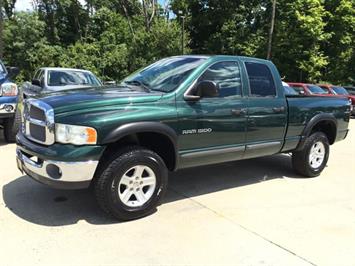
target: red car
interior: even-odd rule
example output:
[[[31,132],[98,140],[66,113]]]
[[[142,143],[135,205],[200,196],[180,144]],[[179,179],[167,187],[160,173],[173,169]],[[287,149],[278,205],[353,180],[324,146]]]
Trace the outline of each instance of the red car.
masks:
[[[350,101],[351,99],[352,107],[352,115],[355,115],[355,95],[353,95],[349,94],[347,90],[344,88],[340,86],[338,86],[327,84],[318,84],[319,87],[326,90],[333,96],[347,97]]]
[[[335,96],[327,91],[329,90],[326,90],[316,85],[304,83],[300,83],[288,82],[289,85],[299,93],[297,94],[304,95],[308,95],[327,96]]]

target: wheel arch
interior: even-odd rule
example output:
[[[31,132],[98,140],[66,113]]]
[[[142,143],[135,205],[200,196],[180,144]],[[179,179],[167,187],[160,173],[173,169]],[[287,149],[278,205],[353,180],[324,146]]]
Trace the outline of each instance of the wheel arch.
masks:
[[[327,137],[330,145],[332,145],[335,141],[337,133],[337,121],[335,117],[331,114],[328,114],[322,113],[315,116],[308,122],[303,131],[301,136],[301,140],[296,150],[302,150],[304,146],[305,141],[312,133],[317,132],[323,132]]]
[[[121,125],[113,130],[102,140],[102,144],[107,145],[107,147],[104,153],[103,157],[116,151],[121,147],[127,145],[138,145],[152,150],[162,157],[167,167],[170,171],[174,171],[177,167],[178,163],[177,134],[172,128],[160,122],[138,122]]]

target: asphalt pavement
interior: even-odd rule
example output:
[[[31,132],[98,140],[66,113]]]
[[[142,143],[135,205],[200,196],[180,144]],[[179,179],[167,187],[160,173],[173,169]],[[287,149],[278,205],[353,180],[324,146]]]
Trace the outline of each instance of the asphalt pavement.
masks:
[[[0,198],[0,265],[186,265],[278,265],[282,266],[301,265],[355,265],[355,119],[350,124],[351,130],[347,139],[332,146],[329,162],[321,176],[314,178],[302,178],[293,172],[289,155],[280,155],[183,170],[170,175],[168,192],[163,203],[155,214],[139,220],[120,223],[101,213],[90,190],[65,191],[51,189],[21,174],[16,168],[14,144],[6,144],[0,136],[0,183],[2,188]]]

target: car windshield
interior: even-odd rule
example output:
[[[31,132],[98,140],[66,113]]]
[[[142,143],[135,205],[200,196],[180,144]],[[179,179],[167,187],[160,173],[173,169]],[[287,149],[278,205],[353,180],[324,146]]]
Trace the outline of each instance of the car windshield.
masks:
[[[289,86],[285,86],[284,84],[283,88],[284,86],[285,94],[288,95],[298,95],[298,92],[293,88]]]
[[[152,64],[145,68],[134,73],[123,80],[122,83],[128,84],[132,85],[143,86],[151,90],[161,91],[166,92],[170,92],[174,90],[188,77],[191,72],[203,62],[207,58],[203,57],[173,57],[169,58],[163,59]]]
[[[100,81],[92,74],[93,73],[80,71],[62,70],[51,70],[49,71],[48,72],[48,86],[57,86],[78,85],[84,85],[99,86],[101,85]]]
[[[332,87],[333,91],[338,95],[346,95],[350,94],[346,91],[346,89],[342,87]]]
[[[324,89],[321,88],[321,87],[314,85],[307,85],[308,88],[312,94],[328,94],[328,92]]]

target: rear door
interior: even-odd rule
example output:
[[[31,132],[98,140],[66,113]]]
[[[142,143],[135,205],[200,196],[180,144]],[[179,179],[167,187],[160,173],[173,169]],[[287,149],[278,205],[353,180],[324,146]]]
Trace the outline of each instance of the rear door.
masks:
[[[244,64],[248,81],[249,91],[247,107],[248,109],[248,113],[246,135],[246,149],[244,158],[249,158],[278,153],[281,149],[283,145],[287,122],[287,103],[283,92],[280,86],[282,86],[279,76],[275,67],[264,63],[249,61],[245,61]],[[279,82],[273,77],[277,74]]]

